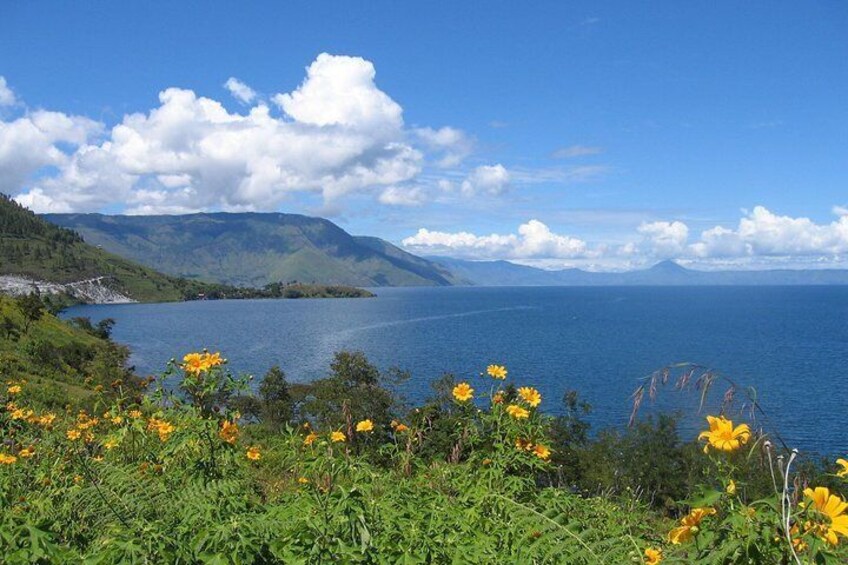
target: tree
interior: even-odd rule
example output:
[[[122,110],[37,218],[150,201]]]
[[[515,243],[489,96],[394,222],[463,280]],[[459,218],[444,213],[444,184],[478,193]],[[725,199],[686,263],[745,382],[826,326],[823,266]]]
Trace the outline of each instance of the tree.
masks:
[[[0,321],[0,330],[2,330],[6,339],[14,339],[16,336],[17,338],[18,330],[17,326],[12,319],[4,315]]]
[[[40,297],[37,293],[33,292],[17,298],[16,302],[25,319],[25,326],[24,330],[27,334],[31,323],[40,320],[46,310],[45,306]]]
[[[333,361],[331,365],[332,378],[342,381],[349,386],[366,385],[376,385],[379,381],[380,373],[377,367],[369,362],[364,353],[360,351],[341,351],[336,353]]]
[[[377,429],[374,433],[379,434],[378,430],[387,428],[394,415],[395,399],[391,391],[381,385],[381,374],[377,367],[369,362],[362,352],[341,351],[336,353],[331,366],[331,376],[317,380],[305,388],[299,408],[301,416],[320,426],[341,429],[351,436],[354,423],[363,419],[371,419]]]
[[[259,388],[259,393],[262,404],[261,411],[262,422],[275,431],[280,431],[293,417],[293,404],[285,374],[276,364],[265,375]]]

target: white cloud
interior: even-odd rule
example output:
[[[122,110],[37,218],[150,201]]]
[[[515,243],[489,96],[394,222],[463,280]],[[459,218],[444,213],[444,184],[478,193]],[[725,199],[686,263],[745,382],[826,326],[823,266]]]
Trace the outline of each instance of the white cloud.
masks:
[[[70,162],[70,158],[60,147],[60,143],[78,147],[102,131],[102,125],[83,117],[39,110],[9,122],[0,121],[0,192],[14,194],[30,175],[45,167],[62,168]]]
[[[637,232],[643,236],[647,244],[648,252],[652,255],[657,257],[666,258],[677,257],[684,251],[688,238],[688,226],[682,222],[678,221],[669,222],[665,221],[657,221],[653,222],[643,223],[637,228]]]
[[[491,195],[499,195],[506,191],[509,186],[511,177],[509,172],[502,164],[477,166],[461,184],[461,190],[464,195],[469,196],[477,194],[482,192]]]
[[[458,166],[466,157],[472,153],[474,146],[473,140],[461,130],[450,127],[443,127],[439,129],[427,128],[417,128],[415,133],[429,148],[442,153],[441,157],[438,161],[438,166],[445,168]]]
[[[14,93],[11,89],[7,84],[5,77],[0,76],[0,107],[5,106],[10,106],[16,104],[16,98]]]
[[[378,199],[380,203],[393,206],[417,206],[423,204],[426,199],[423,190],[419,187],[404,187],[390,186],[383,190]]]
[[[92,121],[53,112],[37,112],[10,123],[0,122],[0,188],[17,196],[18,201],[31,205],[35,211],[59,210],[97,210],[111,204],[123,204],[127,213],[215,210],[273,210],[294,192],[320,193],[327,202],[358,190],[381,194],[414,178],[422,171],[424,154],[407,140],[411,135],[403,128],[402,108],[374,85],[374,65],[362,59],[321,54],[307,70],[307,77],[295,92],[274,96],[286,115],[275,116],[269,107],[259,102],[245,114],[228,112],[221,103],[185,89],[169,88],[159,94],[159,105],[146,113],[127,114],[101,141],[93,138],[102,126]],[[385,193],[383,201],[399,202],[399,193]],[[56,171],[44,170],[34,178],[33,173],[51,165]],[[247,93],[234,88],[234,94],[248,99]],[[72,150],[58,146],[60,142],[73,145]],[[413,200],[414,192],[406,195],[406,202]]]
[[[838,205],[832,209],[838,219],[829,223],[818,224],[807,218],[775,215],[763,206],[757,206],[740,219],[735,229],[717,226],[702,231],[698,239],[690,244],[690,228],[680,220],[641,222],[630,235],[618,240],[588,243],[579,237],[555,234],[541,221],[531,220],[519,227],[516,234],[476,235],[468,231],[448,232],[419,229],[417,233],[403,240],[402,244],[414,251],[473,259],[508,259],[549,268],[578,265],[617,270],[631,268],[642,268],[662,259],[676,259],[688,265],[706,269],[725,268],[823,267],[836,265],[848,267],[848,211]]]
[[[250,104],[256,97],[256,92],[246,84],[234,77],[230,77],[223,86],[230,92],[230,94],[240,102],[244,104]]]
[[[555,159],[568,159],[599,154],[603,152],[602,147],[580,145],[578,144],[558,149],[551,154],[551,157]]]
[[[307,69],[307,77],[297,90],[291,93],[278,94],[273,97],[275,103],[298,123],[319,126],[342,126],[361,131],[386,132],[391,138],[403,126],[402,108],[386,94],[378,89],[374,81],[376,73],[373,63],[359,57],[337,56],[322,53]]]
[[[741,220],[735,230],[719,227],[712,228],[703,232],[700,240],[691,246],[691,253],[696,257],[780,256],[835,255],[848,253],[848,215],[841,214],[842,209],[835,207],[833,211],[840,218],[828,224],[817,224],[808,218],[804,217],[778,216],[762,206],[757,206]]]
[[[497,259],[572,258],[587,256],[591,254],[585,242],[580,239],[553,233],[548,226],[537,220],[533,219],[519,226],[517,234],[495,234],[480,236],[467,232],[458,232],[454,233],[434,231],[422,228],[414,235],[403,240],[403,245],[416,251],[432,254],[448,254],[452,256],[479,259]]]

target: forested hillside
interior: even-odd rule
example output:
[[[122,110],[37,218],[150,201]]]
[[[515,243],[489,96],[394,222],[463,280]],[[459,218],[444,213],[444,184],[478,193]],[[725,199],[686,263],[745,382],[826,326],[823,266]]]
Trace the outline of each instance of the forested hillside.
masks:
[[[64,284],[95,279],[101,284],[134,300],[149,301],[178,300],[200,288],[197,284],[161,274],[153,270],[85,243],[80,235],[71,230],[59,227],[42,219],[4,195],[0,195],[0,275],[13,275],[40,281]]]
[[[443,266],[407,253],[380,239],[353,237],[329,220],[301,215],[274,213],[207,213],[178,216],[110,216],[98,214],[50,214],[42,216],[49,221],[77,231],[90,243],[171,275],[219,283],[259,287],[274,282],[295,280],[305,283],[363,286],[443,286],[465,283]]]

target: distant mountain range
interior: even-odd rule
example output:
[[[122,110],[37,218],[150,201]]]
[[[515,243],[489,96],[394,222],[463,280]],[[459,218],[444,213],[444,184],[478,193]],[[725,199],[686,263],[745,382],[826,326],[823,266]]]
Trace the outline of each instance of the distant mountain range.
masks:
[[[260,287],[270,283],[292,281],[338,285],[369,286],[447,286],[468,283],[441,265],[406,252],[377,237],[354,237],[327,219],[280,213],[201,213],[188,215],[132,216],[89,214],[50,214],[42,216],[50,222],[76,231],[90,244],[172,275],[190,279],[246,286]]]
[[[376,286],[441,286],[464,285],[497,286],[734,285],[848,285],[848,270],[821,269],[817,270],[705,271],[687,269],[672,261],[663,261],[648,269],[623,272],[591,272],[578,269],[546,270],[504,261],[473,261],[442,257],[419,257],[377,237],[353,236],[329,220],[293,214],[273,213],[201,213],[188,215],[132,216],[92,214],[49,214],[42,217],[50,222],[74,230],[88,243],[161,272],[191,280],[254,287],[281,282],[296,281],[329,285]]]
[[[675,285],[848,285],[848,270],[827,269],[809,270],[710,271],[700,271],[685,268],[673,261],[663,261],[648,269],[624,272],[589,272],[577,268],[551,271],[517,264],[506,261],[472,261],[441,257],[428,258],[443,265],[459,277],[481,286],[611,286],[644,285],[648,286]]]

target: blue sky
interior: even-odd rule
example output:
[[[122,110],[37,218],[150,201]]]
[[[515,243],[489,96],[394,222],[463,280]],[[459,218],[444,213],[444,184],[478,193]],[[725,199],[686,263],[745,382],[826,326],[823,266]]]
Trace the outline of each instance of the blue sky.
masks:
[[[670,257],[698,267],[846,266],[848,240],[848,4],[834,1],[728,3],[540,2],[531,8],[507,2],[398,2],[192,3],[3,3],[0,12],[0,188],[36,210],[167,213],[207,210],[276,210],[328,216],[349,231],[380,236],[419,252],[481,259],[502,258],[549,267],[574,266],[622,270]]]

